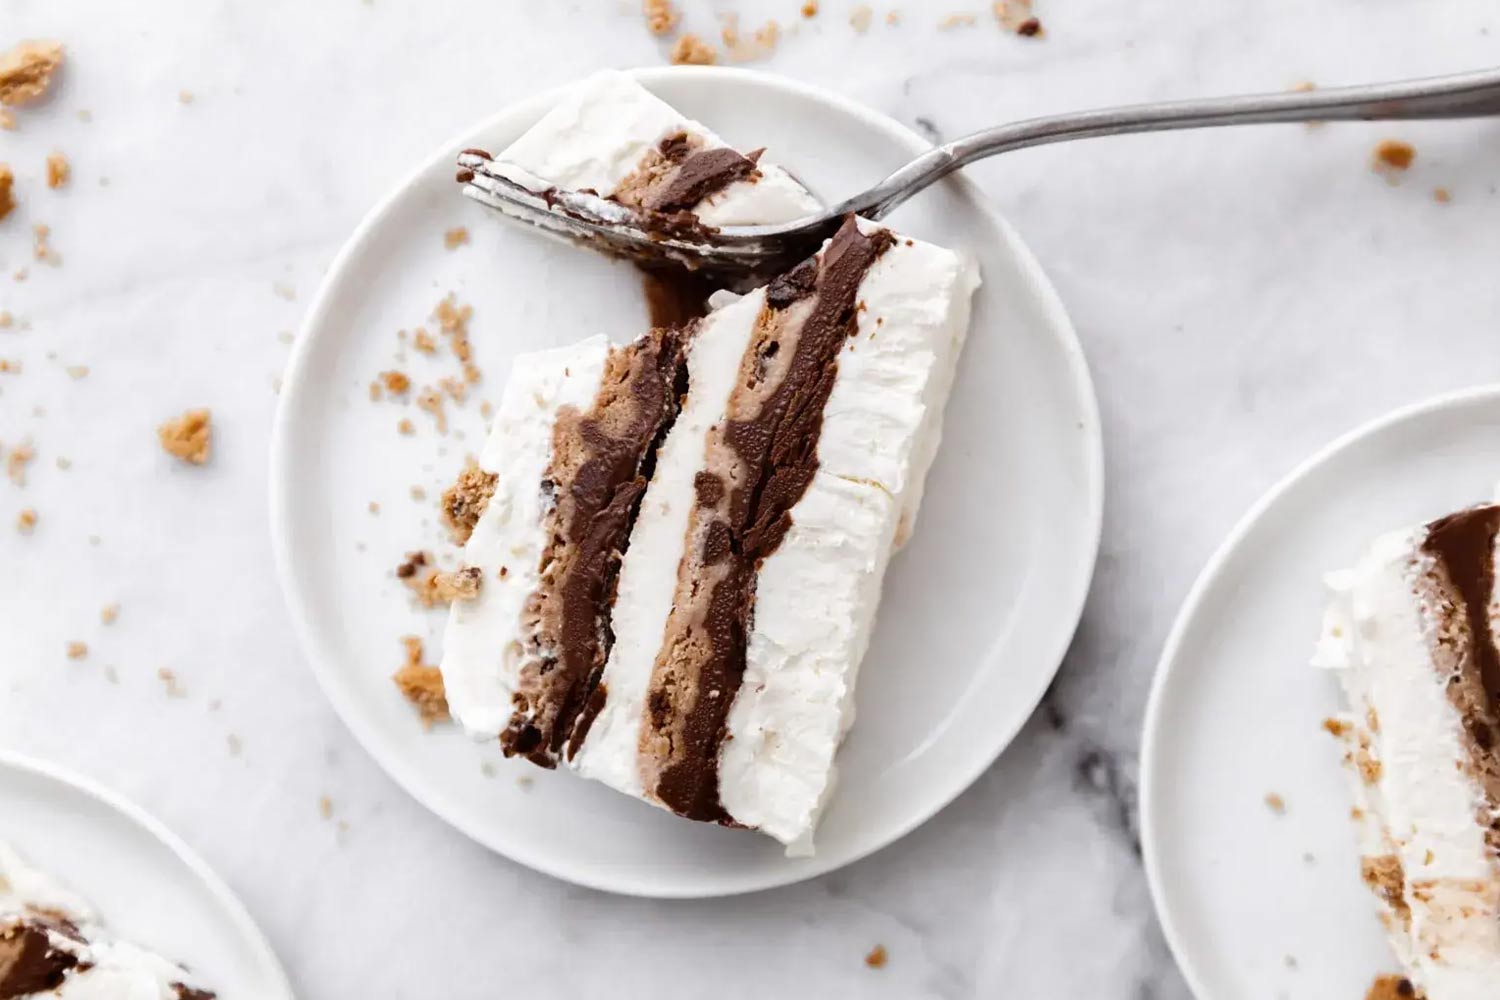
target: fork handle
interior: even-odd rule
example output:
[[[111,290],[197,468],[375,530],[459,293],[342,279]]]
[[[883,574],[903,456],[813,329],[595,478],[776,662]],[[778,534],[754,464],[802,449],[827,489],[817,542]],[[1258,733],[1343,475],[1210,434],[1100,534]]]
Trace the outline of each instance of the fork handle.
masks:
[[[967,164],[1002,152],[1077,139],[1135,133],[1253,124],[1328,121],[1404,121],[1500,116],[1500,69],[1383,84],[1146,104],[1037,118],[979,131],[933,148],[836,210],[880,219],[912,195]]]

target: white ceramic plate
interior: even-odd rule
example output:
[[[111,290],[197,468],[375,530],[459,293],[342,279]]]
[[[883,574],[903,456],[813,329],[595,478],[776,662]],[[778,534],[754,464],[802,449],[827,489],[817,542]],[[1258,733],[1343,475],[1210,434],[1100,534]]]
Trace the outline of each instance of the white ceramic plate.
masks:
[[[1336,680],[1308,666],[1323,607],[1322,574],[1353,563],[1377,535],[1490,499],[1500,475],[1500,387],[1451,394],[1393,414],[1338,440],[1297,469],[1249,512],[1204,570],[1179,615],[1159,666],[1146,719],[1142,765],[1142,826],[1147,870],[1166,935],[1199,1000],[1361,998],[1376,973],[1397,971],[1362,882],[1340,751],[1319,723],[1339,708]],[[1278,816],[1265,804],[1268,793],[1283,797],[1287,812]]]
[[[48,874],[90,902],[111,931],[187,966],[223,1000],[292,1000],[293,992],[272,950],[235,895],[191,849],[140,808],[86,780],[39,761],[0,750],[0,839],[10,843],[28,864]]]
[[[418,618],[391,573],[405,549],[444,548],[433,501],[487,431],[475,405],[449,410],[454,433],[439,439],[425,413],[367,398],[368,382],[393,363],[397,328],[419,324],[448,289],[476,308],[471,330],[486,397],[496,401],[515,352],[561,345],[601,331],[622,343],[648,328],[638,276],[630,268],[501,222],[458,194],[452,158],[464,146],[503,148],[557,100],[556,93],[525,100],[444,146],[370,214],[335,261],[295,348],[283,389],[272,457],[272,522],[281,577],[303,645],[330,698],[367,750],[417,799],[480,842],[529,866],[581,884],[624,893],[666,896],[720,895],[788,883],[836,868],[891,842],[938,811],[989,765],[1022,725],[1053,675],[1076,625],[1093,567],[1100,528],[1102,472],[1097,410],[1083,357],[1060,303],[1021,242],[965,182],[956,179],[913,200],[893,221],[918,237],[977,253],[984,276],[962,371],[947,413],[947,436],[915,539],[889,572],[881,621],[862,675],[856,728],[840,755],[841,787],[819,831],[817,858],[791,861],[765,837],[682,821],[565,773],[544,773],[446,730],[424,733],[389,681],[402,631],[425,634],[435,663],[443,615]],[[839,197],[874,181],[927,145],[888,118],[807,86],[751,72],[706,67],[640,71],[644,85],[743,148],[766,145],[821,197]],[[473,243],[456,251],[444,251],[441,234],[467,225]],[[395,433],[402,415],[424,428],[416,437]],[[425,377],[416,357],[396,366]],[[427,489],[426,502],[412,502],[411,485]]]

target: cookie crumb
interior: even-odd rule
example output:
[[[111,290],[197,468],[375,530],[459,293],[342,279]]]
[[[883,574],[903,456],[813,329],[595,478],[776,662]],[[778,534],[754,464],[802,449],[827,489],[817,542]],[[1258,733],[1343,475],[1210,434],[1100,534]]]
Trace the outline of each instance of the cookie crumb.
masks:
[[[402,418],[397,425],[397,429],[400,434],[407,435],[411,435],[415,432],[415,427],[410,419]]]
[[[65,368],[66,373],[72,378],[76,380],[87,377],[90,371],[89,367],[85,365],[70,365]]]
[[[14,116],[10,111],[0,108],[0,130],[5,130],[10,131],[16,129],[16,120]]]
[[[13,193],[14,179],[14,174],[11,168],[6,164],[0,162],[0,220],[2,220],[12,212],[16,205]]]
[[[864,959],[866,966],[873,969],[881,969],[885,967],[888,961],[888,954],[887,950],[883,945],[877,944],[868,952]]]
[[[866,4],[860,4],[851,9],[849,16],[849,23],[856,32],[862,34],[868,31],[872,20],[873,12],[870,6]]]
[[[178,99],[181,104],[189,105],[195,102],[195,95],[189,90],[183,89],[178,92]]]
[[[187,463],[198,465],[206,464],[210,456],[212,433],[211,412],[207,409],[194,409],[185,412],[182,416],[167,421],[158,427],[158,435],[161,446],[166,452]]]
[[[672,63],[678,65],[711,65],[716,63],[718,59],[717,51],[714,47],[695,34],[689,33],[679,37],[672,47],[669,58]]]
[[[1383,975],[1376,978],[1364,1000],[1423,1000],[1410,981],[1400,975]]]
[[[818,0],[807,0],[803,4],[800,12],[803,17],[809,19],[816,17],[819,10]]]
[[[443,602],[468,601],[477,598],[482,584],[482,570],[477,567],[464,567],[452,573],[438,573],[434,578],[433,588],[436,599]]]
[[[950,30],[961,27],[972,27],[977,23],[974,15],[970,13],[954,13],[946,16],[938,23],[939,30]]]
[[[48,188],[55,189],[63,187],[69,180],[71,171],[69,162],[63,153],[55,151],[47,155],[46,162],[46,180]]]
[[[0,329],[6,329],[12,327],[14,323],[14,319],[10,311],[0,310]]]
[[[375,501],[370,501],[367,506],[369,512],[373,515],[379,515],[381,508],[379,503]]]
[[[8,477],[15,485],[24,487],[26,483],[26,467],[35,458],[35,450],[28,444],[22,444],[12,448],[6,459],[6,468]]]
[[[416,405],[434,418],[436,428],[440,434],[446,434],[448,428],[443,396],[437,389],[429,386],[422,389],[416,399]]]
[[[66,652],[67,658],[74,660],[82,659],[86,657],[88,653],[88,645],[80,641],[69,641],[66,645]]]
[[[448,487],[442,494],[441,505],[444,520],[455,543],[461,545],[466,543],[494,493],[498,480],[498,474],[484,471],[470,458],[452,486]]]
[[[63,61],[63,47],[61,43],[49,40],[24,41],[0,54],[0,104],[12,107],[24,106],[40,100],[50,88],[53,76]]]
[[[410,378],[405,374],[397,370],[391,370],[380,373],[380,382],[384,389],[394,394],[404,394],[409,390],[411,383]]]
[[[31,508],[25,508],[20,511],[17,518],[17,531],[22,534],[31,534],[34,530],[39,518],[37,512]]]
[[[1283,798],[1278,794],[1273,792],[1267,794],[1264,799],[1266,806],[1274,813],[1278,815],[1284,815],[1286,811],[1286,804]]]
[[[469,242],[469,233],[466,227],[455,227],[444,232],[444,245],[446,249],[451,250],[455,249]]]
[[[1433,190],[1433,200],[1440,204],[1448,204],[1452,202],[1452,196],[1451,192],[1448,188],[1439,186]]]
[[[333,804],[331,798],[326,795],[322,795],[318,802],[318,808],[320,817],[325,820],[331,819],[333,815]]]
[[[424,728],[430,728],[434,723],[449,719],[449,712],[446,700],[441,671],[436,667],[423,663],[424,656],[422,639],[415,636],[404,636],[401,640],[405,649],[406,658],[404,663],[393,676],[394,681],[404,696],[417,710]]]
[[[1332,717],[1324,719],[1321,725],[1324,730],[1337,738],[1342,738],[1349,732],[1352,727],[1348,722]]]
[[[423,327],[419,327],[414,331],[412,346],[421,353],[428,354],[434,354],[437,349],[436,340]]]
[[[1416,157],[1416,151],[1413,145],[1403,140],[1387,139],[1377,143],[1372,153],[1371,166],[1374,171],[1383,175],[1394,182],[1398,176],[1410,168]]]
[[[901,14],[899,10],[893,9],[886,14],[885,23],[889,26],[896,26],[900,24],[901,20]]]
[[[642,8],[648,30],[651,34],[661,37],[671,34],[680,22],[680,14],[671,0],[643,0]]]
[[[43,262],[55,267],[61,265],[62,257],[50,246],[50,226],[39,223],[33,226],[33,254],[36,260]]]
[[[120,605],[117,603],[112,603],[103,607],[100,612],[100,620],[105,625],[113,625],[118,619],[120,611]]]
[[[185,692],[179,683],[174,671],[166,667],[160,667],[157,672],[157,678],[163,682],[167,696],[171,698],[180,698],[185,696]]]

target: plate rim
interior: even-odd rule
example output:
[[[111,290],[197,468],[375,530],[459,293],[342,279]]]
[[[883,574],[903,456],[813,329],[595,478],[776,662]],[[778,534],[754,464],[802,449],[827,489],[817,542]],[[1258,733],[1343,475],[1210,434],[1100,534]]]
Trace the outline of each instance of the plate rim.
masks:
[[[169,850],[174,856],[209,893],[214,902],[228,918],[241,938],[256,954],[265,971],[270,974],[279,996],[294,1000],[296,995],[284,967],[270,942],[240,897],[194,848],[146,809],[124,795],[79,772],[47,760],[15,750],[0,747],[0,770],[16,770],[63,786],[101,804],[143,830]],[[78,889],[87,898],[87,889]]]
[[[786,866],[772,875],[700,887],[657,885],[641,879],[618,879],[553,861],[546,853],[504,845],[429,800],[414,767],[399,754],[381,750],[372,725],[339,695],[306,612],[307,600],[296,573],[287,529],[292,517],[292,405],[304,391],[313,330],[327,323],[333,287],[369,235],[429,172],[470,136],[532,107],[545,108],[581,82],[582,78],[516,100],[459,130],[422,159],[370,207],[331,261],[301,323],[285,367],[273,423],[269,459],[269,525],[277,578],[299,647],[324,696],[363,749],[398,786],[431,813],[486,848],[518,864],[570,884],[624,896],[670,899],[723,898],[786,886],[833,872],[894,844],[947,807],[997,761],[1031,717],[1057,673],[1078,629],[1096,570],[1101,545],[1106,484],[1101,413],[1086,353],[1060,296],[1030,248],[974,182],[957,172],[939,183],[956,187],[998,232],[1030,290],[1066,368],[1078,408],[1079,455],[1084,460],[1087,488],[1082,557],[1072,592],[1062,596],[1058,621],[1066,623],[1047,658],[1052,664],[1028,699],[1027,712],[997,740],[993,752],[980,754],[924,812],[889,829],[886,834],[833,863]],[[657,66],[622,69],[649,89],[666,78],[726,79],[778,90],[821,104],[835,113],[868,124],[912,148],[913,155],[932,146],[925,138],[885,113],[829,89],[771,73],[739,67],[699,66]]]
[[[1189,627],[1198,615],[1202,604],[1250,533],[1287,494],[1323,466],[1348,451],[1409,422],[1480,403],[1500,404],[1500,383],[1488,382],[1450,390],[1408,403],[1361,422],[1315,450],[1276,481],[1237,520],[1199,572],[1177,612],[1154,671],[1143,720],[1139,770],[1140,822],[1143,866],[1156,917],[1171,954],[1192,994],[1201,999],[1209,996],[1203,976],[1185,944],[1179,922],[1169,904],[1160,857],[1157,813],[1165,800],[1155,776],[1159,768],[1163,704],[1172,681],[1181,674],[1181,651]]]

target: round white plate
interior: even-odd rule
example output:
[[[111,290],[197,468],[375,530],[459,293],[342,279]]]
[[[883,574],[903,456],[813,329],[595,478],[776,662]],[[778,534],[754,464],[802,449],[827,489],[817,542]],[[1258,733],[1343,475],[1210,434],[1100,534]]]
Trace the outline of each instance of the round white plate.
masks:
[[[1395,413],[1338,440],[1294,471],[1247,514],[1197,579],[1168,640],[1147,711],[1141,770],[1142,828],[1147,871],[1164,929],[1181,968],[1200,1000],[1360,998],[1377,973],[1398,971],[1375,916],[1374,902],[1361,882],[1349,793],[1336,744],[1319,724],[1340,707],[1336,681],[1309,666],[1323,607],[1322,574],[1351,564],[1384,531],[1423,522],[1492,497],[1500,472],[1500,386],[1448,395]],[[1267,807],[1268,793],[1285,799],[1284,816]]]
[[[234,894],[189,847],[141,809],[113,793],[46,763],[0,750],[0,839],[11,844],[26,862],[89,901],[110,931],[186,966],[223,1000],[292,1000],[293,992],[270,946]]]
[[[420,381],[453,371],[452,359],[395,358],[397,328],[420,324],[449,289],[475,308],[471,329],[485,398],[497,401],[513,355],[604,332],[623,343],[649,326],[638,276],[629,266],[528,233],[460,196],[452,160],[463,146],[504,147],[557,100],[556,93],[527,99],[444,146],[368,216],[336,261],[310,313],[284,382],[272,456],[272,524],[281,577],[304,648],[331,700],[363,744],[410,793],[470,836],[519,862],[577,883],[619,892],[663,896],[721,895],[788,883],[836,868],[891,842],[935,813],[983,771],[1020,728],[1052,677],[1076,625],[1093,567],[1101,522],[1102,466],[1097,411],[1084,359],[1060,303],[1026,249],[969,184],[956,179],[915,198],[892,222],[917,237],[976,253],[984,274],[961,374],[947,413],[947,435],[915,538],[890,569],[880,624],[862,674],[856,726],[840,757],[841,786],[819,832],[817,858],[789,861],[769,838],[686,822],[565,773],[547,773],[467,741],[450,726],[425,734],[388,679],[400,658],[397,635],[422,633],[435,663],[444,614],[415,612],[391,572],[407,549],[447,550],[433,502],[487,432],[475,404],[450,409],[451,435],[439,438],[425,412],[367,398],[368,383],[382,370],[400,366]],[[714,68],[671,68],[638,72],[642,84],[744,149],[766,145],[815,192],[832,199],[874,182],[927,144],[885,116],[803,85],[751,72]],[[447,252],[441,234],[459,224],[469,228],[471,245]],[[422,428],[414,437],[395,432],[403,415]],[[425,501],[411,500],[413,484],[426,488]]]

